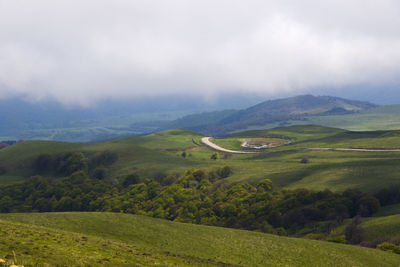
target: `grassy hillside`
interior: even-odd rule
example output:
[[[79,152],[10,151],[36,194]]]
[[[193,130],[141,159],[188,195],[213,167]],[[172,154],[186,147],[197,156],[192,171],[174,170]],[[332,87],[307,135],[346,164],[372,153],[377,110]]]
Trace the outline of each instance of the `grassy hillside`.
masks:
[[[353,147],[368,148],[400,148],[400,130],[372,131],[349,131],[335,128],[313,125],[295,125],[297,126],[279,127],[268,130],[256,130],[248,131],[232,134],[224,138],[219,139],[215,139],[217,144],[219,140],[222,142],[228,140],[237,140],[246,137],[276,137],[290,140],[292,143],[288,146],[283,146],[278,149],[282,150],[286,150],[289,148],[349,148]],[[237,145],[234,147],[228,147],[232,149],[241,149],[241,147]]]
[[[92,155],[107,150],[111,151],[118,154],[118,161],[107,169],[107,175],[111,177],[121,178],[133,172],[138,173],[143,177],[153,177],[157,172],[164,171],[182,171],[198,165],[198,160],[192,160],[191,158],[183,159],[180,154],[186,149],[195,149],[196,145],[192,141],[193,137],[199,139],[199,135],[193,132],[184,130],[172,130],[143,137],[135,137],[119,139],[95,143],[72,143],[48,141],[28,141],[22,142],[4,149],[0,150],[0,161],[7,171],[0,179],[3,183],[12,180],[13,177],[18,177],[22,176],[27,177],[35,174],[32,169],[33,159],[41,154],[47,154],[54,155],[72,151],[80,151]]]
[[[203,133],[221,136],[236,131],[242,131],[253,127],[264,129],[269,126],[275,127],[279,125],[288,124],[288,121],[298,121],[299,123],[315,116],[324,117],[328,117],[337,115],[352,114],[368,110],[377,106],[367,102],[349,100],[335,97],[323,96],[302,95],[293,97],[266,101],[242,110],[237,111],[230,114],[222,112],[206,113],[187,116],[169,123],[166,127],[176,127],[195,130]],[[197,121],[202,123],[195,123],[192,121]]]
[[[118,160],[106,169],[106,177],[115,178],[121,181],[127,174],[138,173],[142,179],[147,178],[153,178],[158,172],[181,173],[191,168],[202,168],[208,170],[227,165],[233,168],[233,173],[227,180],[232,181],[258,181],[269,177],[275,185],[296,188],[304,187],[318,190],[327,188],[338,191],[353,187],[366,191],[373,191],[395,184],[400,184],[398,177],[400,170],[400,152],[317,151],[311,151],[303,148],[322,147],[400,147],[400,137],[398,131],[384,131],[361,133],[347,132],[343,130],[318,126],[293,126],[273,129],[269,131],[253,131],[232,135],[225,139],[215,139],[216,143],[222,142],[228,148],[237,149],[240,144],[237,140],[243,137],[278,136],[292,140],[291,144],[267,150],[276,152],[254,155],[233,155],[226,157],[220,153],[217,160],[211,160],[211,155],[216,153],[199,144],[201,135],[187,130],[171,130],[141,137],[135,137],[119,139],[95,143],[72,143],[41,141],[25,141],[4,149],[0,150],[0,164],[7,171],[0,176],[0,183],[9,183],[19,181],[35,174],[32,165],[33,159],[41,154],[57,154],[69,151],[82,151],[89,156],[108,150],[118,154]],[[310,163],[304,164],[299,162],[304,157],[308,158]],[[184,150],[187,154],[186,158],[181,157]],[[231,147],[226,145],[232,143]]]
[[[390,240],[394,240],[398,241],[400,238],[400,214],[396,214],[398,215],[394,215],[379,217],[369,218],[364,220],[364,221],[361,225],[365,232],[365,239],[370,241],[380,239]]]
[[[13,258],[13,250],[21,263],[35,263],[52,265],[64,263],[70,265],[99,264],[110,265],[124,265],[128,263],[139,265],[164,265],[211,266],[215,265],[256,266],[379,266],[396,266],[400,260],[400,256],[395,254],[367,248],[311,240],[282,237],[260,233],[215,227],[210,227],[172,222],[141,216],[111,213],[50,213],[46,214],[4,214],[0,216],[1,231],[0,258]]]
[[[327,126],[328,127],[334,127],[354,131],[365,131],[388,130],[396,130],[400,129],[400,118],[398,115],[400,112],[400,105],[392,105],[388,106],[373,107],[363,111],[359,111],[355,113],[335,115],[334,114],[321,116],[306,116],[300,120],[288,120],[277,122],[268,123],[261,125],[254,125],[243,128],[237,129],[233,132],[239,132],[249,130],[271,129],[279,126],[306,125],[310,124]]]

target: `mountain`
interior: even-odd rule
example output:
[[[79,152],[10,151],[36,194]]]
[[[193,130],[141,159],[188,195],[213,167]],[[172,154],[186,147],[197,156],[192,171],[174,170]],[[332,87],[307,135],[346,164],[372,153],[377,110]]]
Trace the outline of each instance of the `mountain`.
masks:
[[[303,120],[311,116],[323,116],[351,114],[367,110],[378,106],[368,102],[349,100],[341,98],[328,96],[301,95],[293,97],[274,100],[269,100],[248,108],[234,112],[231,111],[206,113],[195,115],[190,115],[172,122],[166,125],[167,129],[170,125],[176,128],[185,128],[199,131],[206,134],[223,135],[235,131],[253,126],[261,126],[272,123],[277,123],[283,125],[289,120]],[[194,120],[203,122],[196,125]],[[214,118],[212,121],[207,118]],[[219,117],[219,120],[214,119]]]
[[[40,101],[29,101],[18,98],[0,99],[0,141],[24,139],[28,140],[37,139],[78,142],[97,141],[126,136],[141,135],[154,132],[163,125],[173,120],[189,114],[218,109],[239,109],[258,103],[257,96],[247,96],[239,94],[233,94],[222,97],[218,97],[212,101],[189,95],[152,96],[126,100],[116,99],[111,99],[100,101],[90,106],[66,106],[52,100]]]

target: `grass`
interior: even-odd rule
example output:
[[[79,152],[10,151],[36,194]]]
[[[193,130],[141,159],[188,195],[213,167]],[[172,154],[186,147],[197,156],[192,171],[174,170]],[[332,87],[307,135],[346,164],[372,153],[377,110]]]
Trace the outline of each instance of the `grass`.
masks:
[[[392,215],[400,214],[400,204],[393,204],[395,205],[384,206],[386,207],[381,207],[379,211],[372,216],[376,217],[380,217]]]
[[[34,263],[54,265],[68,264],[73,266],[86,264],[103,265],[148,265],[211,266],[216,265],[257,266],[396,266],[400,261],[400,256],[395,254],[372,249],[312,240],[283,237],[248,231],[187,224],[166,221],[143,216],[112,213],[46,213],[42,214],[0,214],[1,235],[0,250],[0,258],[11,258],[13,250],[22,263]]]
[[[398,115],[400,112],[400,105],[390,105],[388,106],[382,106],[351,114],[322,116],[310,116],[300,120],[291,120],[283,122],[270,123],[265,125],[259,125],[249,126],[248,128],[244,129],[235,130],[235,132],[239,132],[252,130],[269,129],[275,128],[283,125],[287,126],[298,125],[322,125],[322,126],[338,128],[354,131],[365,131],[388,130],[396,130],[400,129],[400,118]]]
[[[396,214],[398,215],[393,215],[380,217],[376,217],[366,218],[361,225],[365,232],[365,239],[370,241],[377,240],[400,240],[400,214]]]
[[[210,170],[227,165],[233,169],[233,174],[227,179],[232,182],[239,181],[257,182],[262,179],[270,178],[276,186],[288,187],[292,189],[305,187],[311,189],[319,190],[328,188],[334,191],[339,191],[356,187],[364,191],[374,191],[393,185],[400,185],[400,152],[368,152],[346,151],[312,151],[305,149],[312,147],[344,147],[359,146],[366,147],[387,146],[400,147],[400,138],[397,131],[385,131],[361,133],[347,132],[343,130],[318,126],[293,126],[277,128],[269,131],[254,131],[232,135],[224,139],[215,139],[219,142],[225,142],[223,146],[230,149],[229,144],[245,137],[251,138],[264,137],[279,137],[292,140],[291,144],[269,149],[270,153],[246,155],[235,155],[225,158],[221,153],[216,161],[210,158],[214,152],[199,144],[202,136],[194,132],[185,130],[171,130],[141,137],[134,137],[118,139],[95,143],[74,143],[43,141],[25,141],[4,149],[0,150],[0,164],[6,167],[6,173],[0,176],[0,184],[16,182],[35,174],[32,169],[32,159],[39,154],[56,154],[68,151],[83,151],[90,154],[106,150],[113,151],[119,155],[118,161],[106,169],[106,176],[122,180],[127,174],[138,173],[142,179],[151,178],[157,173],[161,172],[172,173],[181,173],[191,168],[199,168]],[[303,157],[308,157],[309,163],[305,164],[299,163]],[[187,155],[185,159],[181,155],[184,150]]]

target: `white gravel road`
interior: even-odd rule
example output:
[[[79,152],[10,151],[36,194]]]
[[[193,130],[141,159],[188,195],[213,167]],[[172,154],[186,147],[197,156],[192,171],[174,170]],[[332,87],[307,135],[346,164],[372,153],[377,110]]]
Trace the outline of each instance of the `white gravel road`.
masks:
[[[308,150],[317,151],[350,151],[371,152],[400,152],[400,149],[396,148],[397,149],[382,149],[362,148],[307,148]],[[214,150],[221,152],[235,154],[251,154],[262,153],[264,152],[258,151],[246,151],[232,150],[223,148],[212,142],[209,140],[213,137],[203,137],[201,140],[202,143],[208,147]]]
[[[212,149],[221,152],[235,154],[252,154],[259,153],[261,152],[253,151],[255,152],[249,151],[242,151],[226,149],[221,147],[214,143],[210,141],[211,137],[203,137],[201,140],[202,143]]]

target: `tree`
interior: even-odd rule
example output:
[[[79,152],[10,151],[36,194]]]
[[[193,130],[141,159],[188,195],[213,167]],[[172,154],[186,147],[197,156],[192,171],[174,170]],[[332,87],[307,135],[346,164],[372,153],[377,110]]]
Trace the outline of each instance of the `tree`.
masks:
[[[267,218],[267,220],[269,223],[271,225],[276,228],[279,227],[281,227],[283,223],[283,219],[280,212],[276,210],[274,210],[270,212]]]
[[[79,211],[80,209],[80,202],[77,200],[79,199],[72,199],[71,197],[67,196],[63,196],[58,203],[57,208],[58,211]]]
[[[366,195],[366,196],[361,197],[359,201],[358,202],[358,214],[363,217],[367,217],[370,216],[375,213],[379,210],[380,206],[379,200],[374,197],[370,195]]]
[[[183,158],[186,158],[187,155],[185,151],[183,151],[181,155]]]
[[[93,177],[97,179],[102,180],[105,178],[105,172],[106,172],[104,168],[96,168],[93,173]]]
[[[217,153],[215,153],[211,155],[210,159],[215,160],[217,160],[218,156],[217,157]]]
[[[49,171],[54,168],[53,161],[52,157],[50,155],[46,154],[41,154],[35,159],[34,164],[35,171],[39,174],[42,174]]]
[[[328,214],[327,219],[335,220],[336,222],[341,223],[342,223],[344,219],[349,217],[349,212],[347,207],[343,204],[340,204],[336,205],[333,211]]]
[[[123,186],[126,187],[127,187],[132,184],[138,184],[140,181],[139,176],[136,174],[131,174],[127,176],[126,177],[123,182]]]
[[[358,244],[362,242],[364,238],[364,232],[362,228],[358,225],[361,223],[361,218],[360,216],[356,216],[348,226],[346,227],[345,232],[345,237],[347,242],[351,244]]]
[[[40,198],[34,203],[33,208],[38,210],[40,212],[47,212],[52,211],[52,199],[48,198]]]
[[[226,178],[231,175],[232,171],[230,167],[229,166],[225,166],[219,169],[218,170],[218,175],[222,178]]]
[[[263,179],[265,180],[261,180],[257,185],[257,191],[264,192],[273,190],[272,189],[272,181],[269,179]]]

